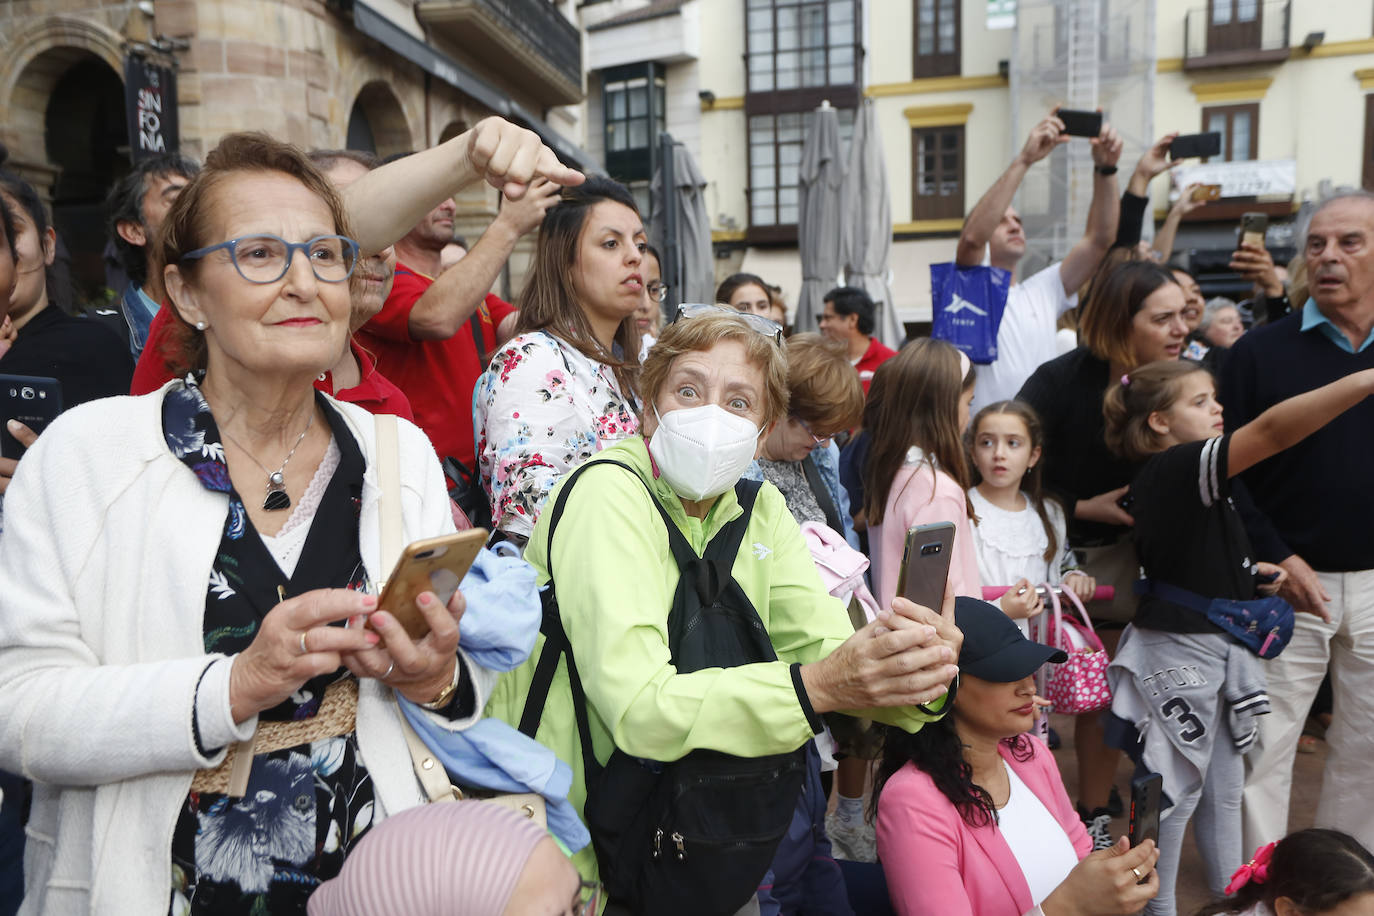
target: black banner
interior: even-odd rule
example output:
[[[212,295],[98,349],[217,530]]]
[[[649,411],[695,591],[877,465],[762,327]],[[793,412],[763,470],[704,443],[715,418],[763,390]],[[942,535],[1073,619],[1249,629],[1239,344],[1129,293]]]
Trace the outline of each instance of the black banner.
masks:
[[[133,162],[164,153],[177,151],[179,143],[175,74],[172,69],[151,62],[130,53],[125,60],[125,98],[131,155]]]

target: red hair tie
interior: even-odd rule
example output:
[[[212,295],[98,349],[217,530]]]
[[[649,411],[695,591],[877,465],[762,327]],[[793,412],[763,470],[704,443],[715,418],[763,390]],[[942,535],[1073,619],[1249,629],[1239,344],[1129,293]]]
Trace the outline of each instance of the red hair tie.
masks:
[[[1253,858],[1246,864],[1241,866],[1233,875],[1230,882],[1226,887],[1224,893],[1229,896],[1234,894],[1251,881],[1262,885],[1267,879],[1269,866],[1276,843],[1271,842],[1258,848]]]

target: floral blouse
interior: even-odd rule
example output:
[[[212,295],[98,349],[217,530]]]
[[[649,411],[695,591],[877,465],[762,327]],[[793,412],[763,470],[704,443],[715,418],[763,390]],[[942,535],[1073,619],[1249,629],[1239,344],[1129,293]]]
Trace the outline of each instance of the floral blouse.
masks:
[[[474,429],[480,473],[498,529],[528,538],[549,493],[561,476],[609,445],[640,430],[634,402],[621,392],[611,366],[595,361],[548,332],[538,331],[514,337],[494,356],[487,371],[479,378],[474,394]]]
[[[358,750],[356,733],[256,755],[244,797],[193,791],[186,798],[174,830],[172,849],[173,888],[169,908],[171,915],[219,913],[304,913],[307,897],[320,882],[337,874],[348,851],[371,827],[374,801],[372,783]],[[359,550],[359,519],[364,459],[342,419],[326,402],[324,406],[340,456],[338,467],[327,484],[293,574],[287,578],[261,539],[230,481],[222,441],[211,412],[193,378],[168,390],[162,409],[166,445],[209,490],[228,494],[229,505],[222,537],[208,582],[203,619],[205,651],[230,655],[248,648],[267,612],[285,597],[323,586],[365,590],[369,583]],[[262,720],[299,720],[316,715],[326,686],[352,674],[344,668],[311,680],[287,700],[260,715]]]

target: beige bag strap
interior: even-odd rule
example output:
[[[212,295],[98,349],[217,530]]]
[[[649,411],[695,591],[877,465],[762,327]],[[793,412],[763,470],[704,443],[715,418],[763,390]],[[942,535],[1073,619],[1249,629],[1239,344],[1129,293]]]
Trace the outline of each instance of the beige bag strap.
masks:
[[[378,481],[380,490],[379,511],[380,533],[380,568],[388,577],[401,553],[403,536],[398,446],[398,423],[395,415],[375,415]],[[416,733],[397,704],[395,710],[408,746],[416,776],[430,802],[454,800],[454,794],[444,768]]]

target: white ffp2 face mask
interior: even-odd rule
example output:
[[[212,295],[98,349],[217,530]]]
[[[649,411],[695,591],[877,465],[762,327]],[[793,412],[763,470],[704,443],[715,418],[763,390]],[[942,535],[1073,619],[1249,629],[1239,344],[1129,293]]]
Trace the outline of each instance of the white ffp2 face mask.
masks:
[[[647,446],[662,476],[679,496],[696,501],[718,496],[736,483],[754,458],[761,429],[749,421],[714,404],[699,407],[676,409],[663,416],[655,409],[658,426]]]

